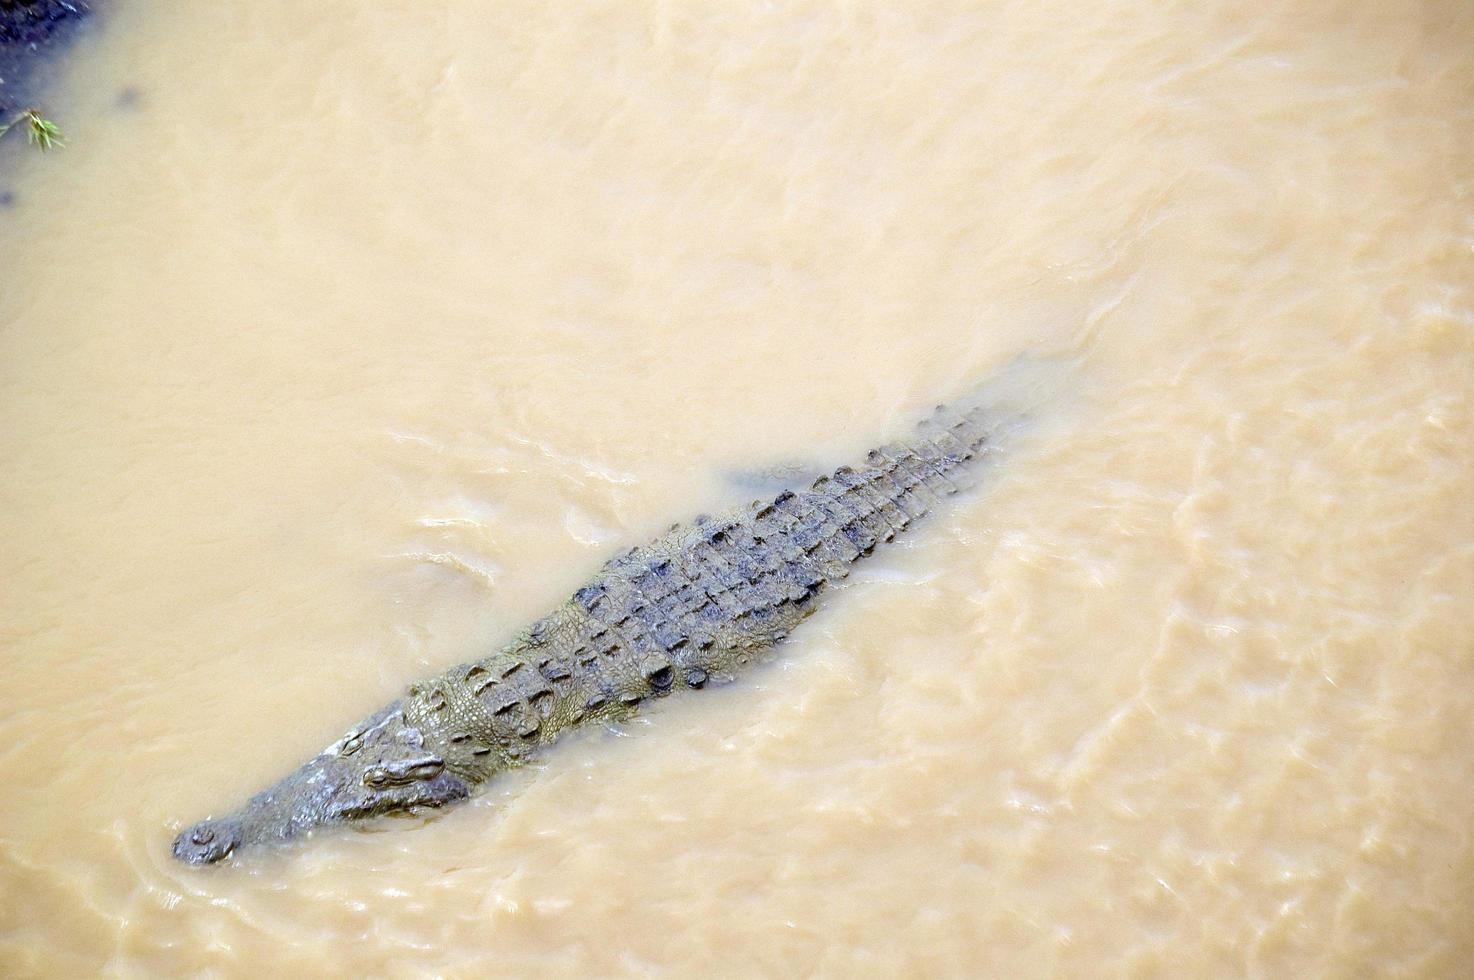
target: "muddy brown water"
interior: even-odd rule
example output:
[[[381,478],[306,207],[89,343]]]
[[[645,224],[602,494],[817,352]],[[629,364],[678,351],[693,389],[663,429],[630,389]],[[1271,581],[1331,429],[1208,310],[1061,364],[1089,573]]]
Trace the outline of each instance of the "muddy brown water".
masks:
[[[900,4],[303,4],[121,4],[74,51],[47,103],[72,138],[64,154],[0,156],[13,205],[0,215],[0,968],[5,975],[1098,976],[1459,976],[1474,945],[1474,8],[1463,2]],[[834,465],[1027,350],[1068,363],[1074,379],[1040,428],[979,489],[856,576],[767,664],[737,684],[663,702],[639,724],[582,735],[462,808],[196,869],[175,863],[167,845],[183,823],[233,807],[421,676],[481,654],[574,589],[609,555],[701,510],[749,498],[764,471]]]

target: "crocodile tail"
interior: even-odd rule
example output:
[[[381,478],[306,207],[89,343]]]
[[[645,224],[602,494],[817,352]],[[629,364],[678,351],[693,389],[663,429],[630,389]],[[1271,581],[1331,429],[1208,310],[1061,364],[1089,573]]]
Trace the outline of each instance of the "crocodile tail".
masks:
[[[939,506],[943,500],[974,484],[990,460],[1057,392],[1066,373],[1058,362],[1024,357],[1017,360],[956,401],[938,407],[906,438],[873,450],[859,466],[845,466],[816,480],[810,488],[797,494],[789,508],[806,514],[810,550],[829,559],[822,563],[827,581],[845,577],[852,562],[870,553],[877,543],[889,541]]]
[[[842,537],[855,546],[856,554],[848,556],[851,561],[868,554],[879,543],[888,542],[969,484],[969,470],[988,450],[988,431],[972,416],[941,408],[917,428],[912,438],[873,449],[860,466],[844,466],[818,479],[802,496],[813,509],[828,516],[823,530],[832,537]]]

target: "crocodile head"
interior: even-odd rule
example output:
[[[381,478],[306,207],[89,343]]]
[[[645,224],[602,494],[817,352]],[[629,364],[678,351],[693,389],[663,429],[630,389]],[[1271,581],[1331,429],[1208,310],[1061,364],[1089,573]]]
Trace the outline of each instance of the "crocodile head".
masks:
[[[469,796],[471,784],[447,771],[443,757],[427,747],[421,732],[406,721],[399,701],[364,722],[276,785],[252,798],[242,810],[225,818],[205,820],[183,831],[174,841],[174,855],[187,863],[202,864],[217,862],[243,846],[286,840],[316,828],[445,805]]]

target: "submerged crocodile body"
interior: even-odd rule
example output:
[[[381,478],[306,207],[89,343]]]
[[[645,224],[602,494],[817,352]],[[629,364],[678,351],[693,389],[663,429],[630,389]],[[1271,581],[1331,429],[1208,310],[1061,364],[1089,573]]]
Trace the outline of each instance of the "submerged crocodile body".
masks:
[[[909,440],[872,451],[861,466],[840,468],[803,489],[789,490],[718,517],[702,517],[613,559],[585,586],[499,652],[419,683],[232,816],[204,821],[177,836],[175,856],[190,863],[212,863],[245,846],[291,838],[312,828],[456,802],[499,772],[524,763],[573,725],[626,719],[648,700],[726,680],[784,638],[811,612],[828,585],[846,577],[855,563],[910,526],[954,491],[969,464],[988,452],[992,422],[988,410],[950,411],[941,407]]]

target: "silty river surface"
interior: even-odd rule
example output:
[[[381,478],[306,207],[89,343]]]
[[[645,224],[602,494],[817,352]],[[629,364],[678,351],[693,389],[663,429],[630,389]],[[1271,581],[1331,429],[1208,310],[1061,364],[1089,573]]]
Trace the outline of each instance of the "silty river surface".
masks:
[[[1459,977],[1474,954],[1474,7],[1461,0],[707,5],[695,3],[118,3],[69,47],[44,101],[70,146],[42,157],[11,135],[0,152],[0,555],[0,972],[8,976],[546,976]],[[234,808],[421,677],[486,654],[586,581],[609,556],[692,516],[861,454],[1026,352],[1069,377],[983,484],[864,565],[770,661],[732,684],[667,699],[617,731],[584,731],[459,808],[189,868],[168,851],[181,826]]]

